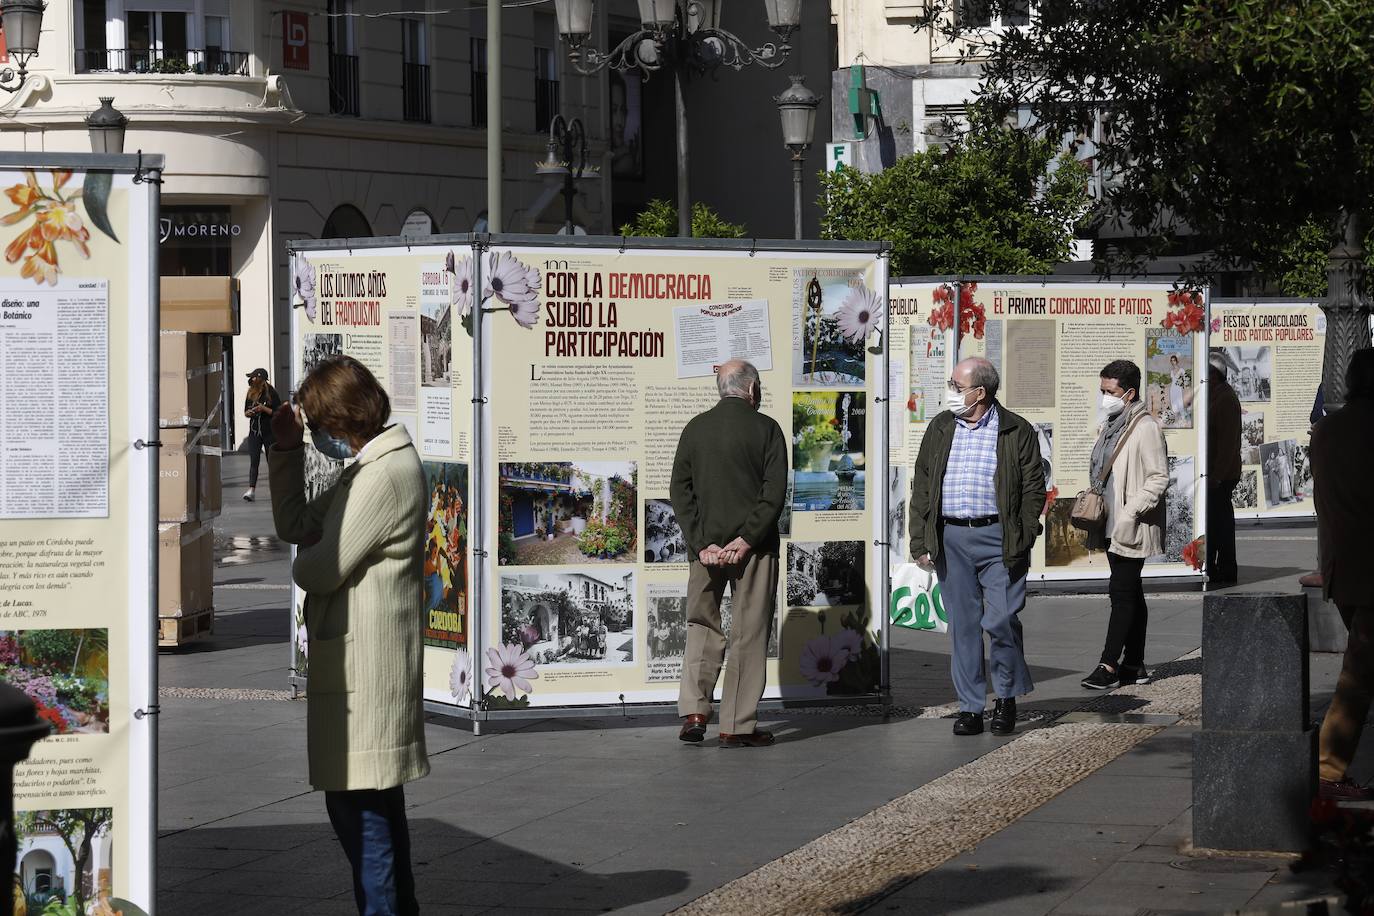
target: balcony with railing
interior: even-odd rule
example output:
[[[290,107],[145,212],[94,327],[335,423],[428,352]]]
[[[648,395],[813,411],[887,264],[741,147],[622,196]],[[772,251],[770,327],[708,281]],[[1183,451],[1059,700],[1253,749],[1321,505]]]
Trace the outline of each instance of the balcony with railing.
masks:
[[[408,121],[427,122],[431,121],[430,100],[430,69],[428,65],[407,62],[403,64],[403,118]]]
[[[332,53],[329,57],[329,97],[331,113],[356,117],[360,115],[359,70],[359,58],[355,55]]]
[[[81,73],[124,73],[131,74],[248,76],[250,56],[247,52],[227,51],[215,48],[175,50],[163,49],[122,49],[88,48],[76,50],[76,72]]]

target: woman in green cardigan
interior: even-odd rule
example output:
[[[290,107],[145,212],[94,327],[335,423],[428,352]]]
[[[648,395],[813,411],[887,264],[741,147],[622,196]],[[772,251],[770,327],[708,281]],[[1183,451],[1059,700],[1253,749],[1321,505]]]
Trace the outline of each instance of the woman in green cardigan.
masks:
[[[280,539],[299,546],[292,570],[293,580],[307,594],[305,614],[311,644],[307,716],[309,776],[314,789],[324,791],[327,813],[352,866],[356,902],[361,913],[406,914],[417,912],[402,786],[430,771],[423,734],[422,667],[423,558],[426,484],[420,459],[403,425],[385,426],[390,416],[389,397],[370,371],[354,358],[337,356],[318,365],[302,383],[296,396],[299,408],[284,404],[272,417],[275,443],[269,458],[274,523]],[[354,459],[334,486],[311,502],[306,500],[302,413],[316,449],[335,459]]]

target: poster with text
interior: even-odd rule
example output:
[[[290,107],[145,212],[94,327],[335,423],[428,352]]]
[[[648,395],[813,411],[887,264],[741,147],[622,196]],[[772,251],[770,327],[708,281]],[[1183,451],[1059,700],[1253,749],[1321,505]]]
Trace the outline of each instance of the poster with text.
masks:
[[[1189,560],[1203,557],[1206,402],[1199,370],[1207,365],[1206,299],[1202,292],[1179,290],[1165,283],[1084,283],[992,278],[965,280],[959,284],[955,316],[960,340],[958,357],[985,356],[998,368],[1001,379],[998,402],[1036,427],[1048,492],[1043,531],[1032,550],[1030,581],[1107,578],[1109,571],[1104,551],[1088,549],[1084,533],[1068,522],[1075,495],[1089,486],[1090,459],[1099,430],[1100,371],[1112,360],[1131,360],[1141,371],[1140,400],[1163,429],[1170,458],[1164,554],[1148,559],[1143,575],[1182,577],[1201,575]]]
[[[134,184],[131,173],[0,168],[7,207],[0,232],[8,256],[0,265],[0,601],[0,679],[26,693],[51,731],[14,770],[15,900],[33,914],[62,899],[76,912],[107,912],[122,899],[148,911],[153,897],[154,718],[134,714],[154,705],[154,607],[151,589],[156,563],[155,449],[135,448],[158,431],[146,394],[154,385],[156,288],[150,262],[157,224],[155,184]]]
[[[469,538],[472,469],[473,257],[467,246],[293,250],[293,390],[322,359],[345,354],[365,364],[388,393],[392,410],[391,423],[406,428],[423,462],[426,491],[424,589],[418,612],[424,647],[424,694],[427,701],[461,706],[469,698],[472,545]],[[324,497],[347,465],[321,456],[306,438],[307,492],[310,498]],[[309,677],[309,623],[304,614],[304,595],[295,590],[291,659],[295,679],[303,684]]]
[[[880,344],[887,306],[885,263],[874,250],[808,252],[570,248],[550,247],[493,248],[482,265],[488,404],[490,456],[485,472],[489,543],[481,686],[489,709],[676,700],[685,649],[690,549],[671,504],[670,481],[678,440],[688,420],[719,402],[715,370],[729,358],[747,358],[761,370],[762,412],[775,421],[788,443],[789,486],[776,606],[769,628],[767,697],[872,696],[878,687],[881,619],[874,600],[885,556],[869,547],[880,534],[884,482],[874,485],[870,467],[882,468],[883,424],[873,419],[884,380]],[[735,601],[726,588],[721,627],[728,632]]]
[[[1212,301],[1210,341],[1213,353],[1224,361],[1228,381],[1242,405],[1242,477],[1231,498],[1238,518],[1274,518],[1315,517],[1312,474],[1308,456],[1311,417],[1323,370],[1326,322],[1319,304],[1313,300],[1228,300]]]

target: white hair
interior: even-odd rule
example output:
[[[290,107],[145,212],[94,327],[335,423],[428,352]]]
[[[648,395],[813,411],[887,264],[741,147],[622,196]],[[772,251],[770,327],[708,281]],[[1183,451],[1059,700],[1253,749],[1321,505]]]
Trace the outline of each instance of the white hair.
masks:
[[[741,360],[730,360],[721,366],[717,373],[717,382],[719,394],[723,397],[732,396],[748,398],[753,397],[754,387],[760,378],[757,368],[747,361]]]

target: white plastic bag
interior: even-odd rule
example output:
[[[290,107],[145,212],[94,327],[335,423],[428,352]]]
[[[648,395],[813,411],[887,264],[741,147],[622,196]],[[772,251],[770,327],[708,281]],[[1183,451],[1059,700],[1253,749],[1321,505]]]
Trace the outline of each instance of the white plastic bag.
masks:
[[[948,632],[947,617],[941,599],[939,582],[934,572],[926,570],[914,563],[905,563],[892,566],[889,612],[890,622],[894,625],[912,629],[944,633]]]

